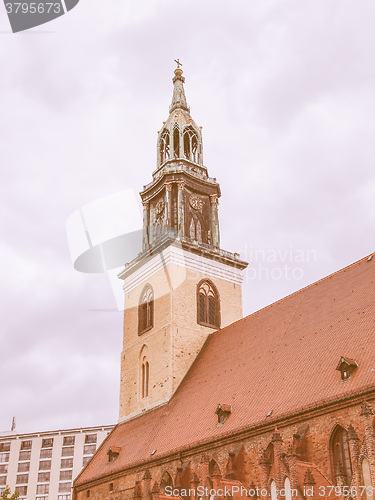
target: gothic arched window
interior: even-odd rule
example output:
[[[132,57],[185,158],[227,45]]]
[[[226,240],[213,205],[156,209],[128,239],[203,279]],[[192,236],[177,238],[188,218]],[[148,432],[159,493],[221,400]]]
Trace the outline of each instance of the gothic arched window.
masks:
[[[218,291],[213,283],[208,280],[202,280],[197,287],[197,322],[202,325],[214,328],[220,328],[220,303]]]
[[[190,137],[188,132],[185,132],[184,135],[184,155],[189,161],[190,159]]]
[[[285,500],[292,500],[292,495],[290,479],[287,477],[286,477],[284,482]]]
[[[162,164],[167,160],[170,158],[170,148],[169,133],[166,129],[162,134],[160,142],[160,164]]]
[[[272,481],[270,486],[271,500],[277,500],[277,489],[275,481]]]
[[[367,458],[362,459],[362,470],[363,482],[363,486],[365,486],[365,496],[367,500],[373,500],[374,498],[374,493],[371,481],[371,476],[369,462]]]
[[[140,355],[140,395],[142,399],[147,398],[149,394],[149,389],[150,369],[148,359],[148,349],[146,345],[144,345],[141,350]]]
[[[334,430],[331,437],[331,444],[330,446],[333,476],[336,477],[339,475],[343,476],[346,485],[350,485],[352,475],[352,471],[349,448],[347,431],[341,426],[337,426]]]
[[[153,327],[154,317],[154,294],[151,285],[146,285],[143,290],[140,299],[138,309],[138,336],[149,330]]]
[[[198,164],[198,139],[197,134],[194,129],[190,126],[185,128],[183,137],[184,139],[184,154],[185,158]]]
[[[160,483],[160,492],[161,494],[165,494],[165,488],[168,486],[173,488],[173,484],[171,476],[168,472],[164,472],[162,479]]]
[[[220,474],[220,469],[217,463],[213,458],[209,463],[209,474],[211,477],[215,475],[216,474]]]
[[[180,156],[180,136],[178,127],[177,126],[174,128],[173,137],[173,144],[174,156],[175,158],[179,158]]]

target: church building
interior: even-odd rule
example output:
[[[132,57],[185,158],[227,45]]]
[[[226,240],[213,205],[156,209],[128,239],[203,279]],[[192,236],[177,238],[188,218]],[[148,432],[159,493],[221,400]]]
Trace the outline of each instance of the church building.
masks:
[[[329,498],[374,500],[375,472],[375,259],[371,255],[243,319],[241,294],[242,272],[248,265],[238,256],[220,248],[218,201],[221,194],[218,182],[210,177],[203,161],[202,131],[191,117],[184,90],[184,75],[178,64],[173,81],[173,95],[168,118],[158,134],[157,165],[150,182],[140,193],[143,205],[143,249],[136,259],[125,265],[119,276],[123,283],[125,305],[121,373],[119,421],[75,481],[73,499],[150,500],[237,500],[248,496],[255,500],[315,500]]]

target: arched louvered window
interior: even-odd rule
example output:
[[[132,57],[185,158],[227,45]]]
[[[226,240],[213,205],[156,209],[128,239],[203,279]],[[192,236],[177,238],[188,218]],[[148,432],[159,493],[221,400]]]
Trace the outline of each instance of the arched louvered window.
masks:
[[[350,485],[352,476],[352,471],[349,448],[347,431],[341,426],[337,426],[333,432],[331,438],[331,443],[330,447],[333,477],[335,478],[339,475],[343,476],[346,485]]]
[[[173,137],[173,144],[174,156],[175,158],[179,158],[180,156],[180,136],[178,127],[176,127],[174,128]]]
[[[185,128],[183,136],[184,154],[185,158],[198,164],[198,139],[196,131],[190,126]]]
[[[192,161],[196,163],[198,163],[198,140],[196,135],[194,134],[191,141],[192,149],[191,147],[192,153]]]
[[[200,282],[197,288],[197,322],[202,325],[214,328],[220,328],[220,303],[218,291],[211,281],[205,280]]]
[[[166,129],[162,134],[160,142],[160,164],[162,164],[170,158],[170,146],[169,133]]]
[[[188,132],[185,132],[184,135],[184,155],[186,159],[190,160],[190,137]]]
[[[138,309],[138,334],[140,335],[151,329],[153,327],[154,319],[154,294],[151,285],[146,285],[143,290],[141,295],[139,304]]]

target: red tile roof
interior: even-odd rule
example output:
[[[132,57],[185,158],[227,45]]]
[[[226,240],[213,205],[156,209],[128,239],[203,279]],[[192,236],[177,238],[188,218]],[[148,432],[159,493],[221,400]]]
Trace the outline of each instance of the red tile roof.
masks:
[[[270,421],[306,408],[375,387],[375,260],[364,259],[263,309],[209,336],[200,353],[169,403],[127,422],[117,425],[77,480],[79,484],[182,449]],[[340,374],[336,370],[338,360],[344,355],[356,360],[359,366],[348,381],[342,383]],[[218,426],[215,411],[221,400],[232,407],[232,412],[225,424]],[[108,463],[107,450],[112,445],[121,446],[123,451],[113,463]],[[271,409],[273,414],[266,420],[266,415]]]

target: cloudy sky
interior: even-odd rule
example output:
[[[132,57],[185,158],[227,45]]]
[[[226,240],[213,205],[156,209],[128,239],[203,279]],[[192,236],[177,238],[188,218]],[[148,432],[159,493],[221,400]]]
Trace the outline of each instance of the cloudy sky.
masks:
[[[0,166],[1,170],[0,233],[1,237],[0,430],[8,430],[15,414],[19,432],[115,423],[118,413],[119,367],[122,338],[122,314],[117,309],[107,276],[79,273],[73,269],[66,236],[66,221],[73,212],[92,201],[129,188],[138,194],[156,166],[156,134],[168,115],[175,58],[181,58],[186,79],[185,89],[194,120],[203,127],[204,161],[211,175],[221,183],[222,195],[220,206],[222,248],[239,252],[251,262],[244,278],[244,314],[248,314],[367,255],[374,251],[375,193],[374,165],[375,73],[374,1],[328,0],[188,0],[81,0],[77,7],[59,19],[28,32],[11,34],[5,9],[0,6]]]

